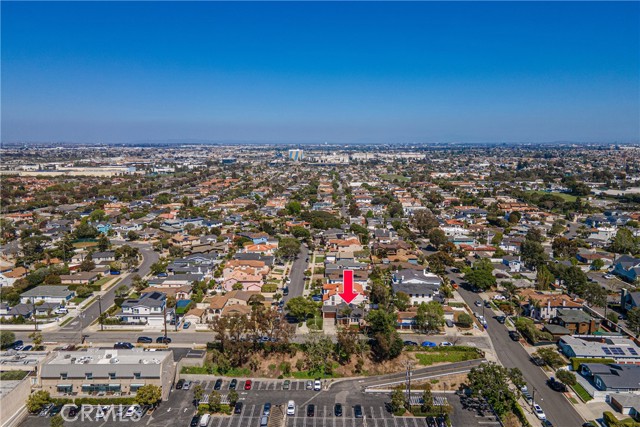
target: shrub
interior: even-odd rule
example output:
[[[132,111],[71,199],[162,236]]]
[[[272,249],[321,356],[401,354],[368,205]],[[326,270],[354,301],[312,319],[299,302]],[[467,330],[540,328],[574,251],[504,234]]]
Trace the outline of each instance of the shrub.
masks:
[[[469,314],[465,313],[461,313],[458,317],[457,322],[460,327],[467,328],[471,327],[473,323],[473,319]]]

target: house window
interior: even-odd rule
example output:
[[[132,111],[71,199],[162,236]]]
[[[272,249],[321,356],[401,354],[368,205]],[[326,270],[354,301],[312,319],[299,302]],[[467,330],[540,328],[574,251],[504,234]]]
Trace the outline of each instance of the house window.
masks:
[[[109,379],[115,379],[116,377],[116,373],[109,373],[108,376],[109,374]]]
[[[87,373],[85,373],[85,378],[88,379],[93,379],[93,376],[91,372]]]
[[[67,379],[67,375],[69,374],[66,373],[60,373],[60,379],[64,380]]]
[[[141,373],[139,372],[134,372],[134,374],[133,374],[135,379],[140,379],[141,377]]]

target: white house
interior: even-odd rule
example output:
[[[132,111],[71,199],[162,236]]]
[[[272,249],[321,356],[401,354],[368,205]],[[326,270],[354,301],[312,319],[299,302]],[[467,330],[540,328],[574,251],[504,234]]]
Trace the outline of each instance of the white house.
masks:
[[[66,286],[52,285],[44,285],[28,290],[20,295],[20,302],[24,304],[31,303],[37,303],[39,302],[65,304],[73,298],[75,297],[75,292],[70,290]]]
[[[139,299],[128,299],[122,303],[122,311],[117,315],[122,322],[132,324],[143,324],[151,326],[160,326],[164,325],[165,317],[166,294],[156,291],[144,293]],[[171,318],[172,314],[167,313],[167,321]]]

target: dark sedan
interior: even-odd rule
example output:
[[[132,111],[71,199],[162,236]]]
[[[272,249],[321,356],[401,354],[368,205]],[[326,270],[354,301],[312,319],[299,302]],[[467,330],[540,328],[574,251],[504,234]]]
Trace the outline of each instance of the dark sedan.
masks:
[[[152,338],[148,337],[142,336],[140,337],[138,337],[137,342],[139,343],[148,344],[153,343],[153,342]]]

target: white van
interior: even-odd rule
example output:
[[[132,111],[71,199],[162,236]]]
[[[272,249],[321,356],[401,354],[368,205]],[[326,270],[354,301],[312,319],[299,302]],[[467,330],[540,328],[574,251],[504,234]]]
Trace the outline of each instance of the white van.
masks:
[[[56,314],[68,314],[68,309],[64,307],[59,307],[53,312]]]
[[[201,417],[199,425],[201,427],[207,427],[207,426],[209,423],[210,418],[210,414],[206,413]]]

